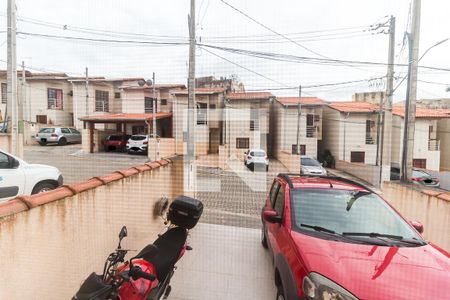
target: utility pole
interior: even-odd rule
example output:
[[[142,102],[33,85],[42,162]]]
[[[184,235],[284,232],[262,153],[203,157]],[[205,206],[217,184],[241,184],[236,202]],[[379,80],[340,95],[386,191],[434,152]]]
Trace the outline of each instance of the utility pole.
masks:
[[[24,121],[26,118],[27,120],[27,114],[25,113],[26,107],[26,84],[25,86],[26,81],[25,76],[26,76],[25,71],[25,65],[23,60],[22,63],[22,74],[21,79],[22,95],[22,99],[19,105],[19,120]]]
[[[88,71],[88,67],[86,67],[85,70],[85,111],[86,116],[89,116],[89,90]]]
[[[195,156],[195,145],[194,136],[195,117],[194,113],[195,107],[195,49],[196,45],[195,24],[195,0],[190,0],[190,13],[188,18],[189,32],[189,63],[188,86],[188,102],[187,125],[187,164],[185,170],[185,178],[188,181],[184,183],[188,191],[195,191],[195,168],[194,164]]]
[[[18,142],[18,113],[17,90],[17,79],[16,56],[16,9],[15,0],[8,0],[7,11],[7,102],[5,118],[7,122],[7,132],[11,134],[10,152],[14,155],[19,155]]]
[[[299,86],[299,100],[297,104],[297,133],[296,148],[297,155],[300,155],[301,151],[300,150],[300,132],[301,114],[301,90],[302,88],[300,84]]]
[[[153,128],[152,132],[153,134],[154,154],[154,159],[155,161],[159,159],[158,154],[157,148],[156,127],[156,110],[157,108],[156,101],[155,82],[155,72],[153,72],[152,82],[154,83],[152,84],[153,90],[153,97],[152,106],[153,118],[153,122],[152,126]]]
[[[391,15],[389,25],[389,45],[388,58],[387,79],[386,92],[384,97],[384,113],[382,116],[382,127],[380,151],[380,173],[379,184],[381,188],[383,180],[390,180],[391,151],[392,141],[392,113],[393,93],[394,69],[395,47],[395,24],[396,20],[394,16]]]
[[[412,32],[408,35],[409,41],[409,55],[408,78],[407,96],[405,104],[404,131],[403,142],[402,165],[402,169],[401,180],[404,182],[408,182],[412,175],[412,167],[414,148],[415,121],[416,107],[417,83],[418,59],[419,49],[420,27],[421,0],[414,0],[412,19]]]

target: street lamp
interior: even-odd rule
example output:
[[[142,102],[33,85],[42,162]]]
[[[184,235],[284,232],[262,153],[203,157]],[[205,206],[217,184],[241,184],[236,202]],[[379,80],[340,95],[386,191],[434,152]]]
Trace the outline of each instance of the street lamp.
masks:
[[[152,116],[153,122],[152,127],[153,140],[155,149],[154,153],[154,157],[153,161],[158,159],[158,155],[157,144],[158,143],[156,135],[156,103],[155,82],[155,74],[153,71],[153,79],[151,80],[139,80],[138,82],[139,86],[143,87],[145,85],[149,86],[151,85],[153,89],[152,104],[152,110],[153,118]]]

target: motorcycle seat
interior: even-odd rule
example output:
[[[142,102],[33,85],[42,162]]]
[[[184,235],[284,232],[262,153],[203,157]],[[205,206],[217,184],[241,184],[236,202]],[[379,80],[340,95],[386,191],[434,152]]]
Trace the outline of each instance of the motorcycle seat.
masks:
[[[156,240],[154,241],[153,245],[155,245],[158,250],[154,255],[146,260],[153,264],[156,270],[158,280],[163,281],[173,268],[175,264],[179,258],[183,248],[186,242],[187,236],[187,230],[181,227],[176,227],[170,229],[163,234]]]

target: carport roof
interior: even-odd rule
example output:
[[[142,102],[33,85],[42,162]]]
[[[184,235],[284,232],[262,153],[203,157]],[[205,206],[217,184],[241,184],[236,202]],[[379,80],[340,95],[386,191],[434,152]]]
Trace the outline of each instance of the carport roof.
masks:
[[[100,123],[112,123],[125,122],[123,123],[130,122],[142,122],[150,120],[153,120],[153,113],[138,114],[128,113],[120,113],[118,114],[101,115],[93,116],[87,116],[79,118],[82,121]],[[172,113],[164,112],[157,112],[156,115],[156,119],[163,119],[167,118],[172,117]]]

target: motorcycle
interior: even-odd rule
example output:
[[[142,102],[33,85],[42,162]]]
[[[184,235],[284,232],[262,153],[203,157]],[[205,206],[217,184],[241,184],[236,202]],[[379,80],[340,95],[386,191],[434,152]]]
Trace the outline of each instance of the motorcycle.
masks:
[[[167,299],[171,291],[170,281],[176,268],[176,264],[186,251],[193,250],[187,243],[188,232],[196,225],[203,211],[203,204],[199,200],[184,196],[178,196],[170,205],[164,222],[168,226],[166,231],[158,236],[154,243],[146,246],[135,256],[126,261],[125,256],[131,249],[122,249],[121,242],[128,234],[126,226],[123,226],[119,234],[119,242],[115,251],[109,255],[105,262],[102,275],[91,273],[83,283],[72,300],[160,300]]]

